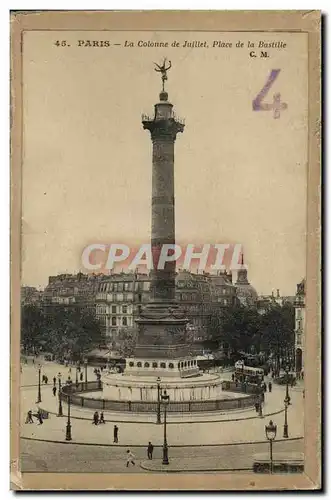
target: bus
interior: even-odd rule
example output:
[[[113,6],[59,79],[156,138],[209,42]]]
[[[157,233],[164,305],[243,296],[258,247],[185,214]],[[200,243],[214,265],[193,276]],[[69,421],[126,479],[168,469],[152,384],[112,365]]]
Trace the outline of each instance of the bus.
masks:
[[[262,368],[258,368],[245,365],[243,360],[235,362],[235,377],[238,381],[250,383],[255,384],[259,384],[263,381],[264,377],[264,371]]]

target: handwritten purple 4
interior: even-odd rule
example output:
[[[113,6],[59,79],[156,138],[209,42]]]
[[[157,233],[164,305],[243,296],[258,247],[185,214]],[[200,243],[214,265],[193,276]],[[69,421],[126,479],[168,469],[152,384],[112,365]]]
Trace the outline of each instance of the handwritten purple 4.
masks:
[[[272,69],[267,81],[264,86],[256,97],[253,101],[253,111],[264,111],[273,110],[273,117],[276,119],[280,118],[280,111],[287,109],[287,103],[281,102],[281,97],[280,93],[274,94],[272,103],[267,103],[263,102],[264,99],[277,78],[281,70],[279,69]]]

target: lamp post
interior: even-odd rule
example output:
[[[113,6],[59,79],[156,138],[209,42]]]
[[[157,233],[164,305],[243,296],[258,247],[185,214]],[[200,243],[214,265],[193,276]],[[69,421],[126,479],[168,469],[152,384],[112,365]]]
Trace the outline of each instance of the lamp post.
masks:
[[[290,401],[291,399],[289,395],[289,367],[287,366],[285,370],[286,376],[286,391],[285,400],[286,400],[288,405],[290,405]]]
[[[286,398],[285,397],[284,404],[284,411],[285,409],[284,418],[284,425],[283,434],[283,438],[288,438],[288,418],[287,420],[288,404],[289,404]]]
[[[170,397],[167,393],[165,389],[164,392],[161,396],[162,401],[164,405],[164,434],[163,453],[163,457],[162,464],[164,465],[169,465],[168,452],[167,437],[166,420],[167,405],[169,404]]]
[[[263,389],[261,385],[260,389],[259,398],[259,417],[262,418],[263,418],[262,405],[262,397],[263,399],[262,393]]]
[[[85,373],[85,389],[87,389],[87,384],[88,380],[87,375],[87,369],[88,359],[86,358],[84,359]]]
[[[77,360],[76,365],[76,386],[77,388],[79,383],[78,380],[78,363],[79,363]]]
[[[41,396],[41,364],[39,364],[38,367],[38,390],[37,399],[36,403],[40,403],[42,401]]]
[[[270,420],[269,424],[265,426],[265,430],[266,436],[270,444],[270,474],[274,473],[273,472],[273,453],[272,444],[276,437],[277,431],[277,425],[272,422],[274,421]]]
[[[159,377],[157,377],[157,422],[155,423],[160,424],[161,424],[161,407],[160,392],[160,388],[161,378]]]
[[[66,430],[66,441],[70,441],[72,440],[71,431],[70,409],[70,407],[71,399],[70,401],[71,393],[71,386],[72,382],[71,382],[69,383],[68,384],[68,392],[67,396],[68,400],[68,412]]]
[[[61,417],[63,416],[63,412],[61,396],[61,374],[59,371],[58,376],[58,392],[59,404],[57,417]]]

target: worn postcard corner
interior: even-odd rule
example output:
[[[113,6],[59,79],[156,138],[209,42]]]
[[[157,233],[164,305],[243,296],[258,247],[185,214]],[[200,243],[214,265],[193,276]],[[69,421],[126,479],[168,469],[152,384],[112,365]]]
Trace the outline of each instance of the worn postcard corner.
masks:
[[[320,19],[320,11],[276,11],[158,12],[12,11],[11,16],[11,251],[11,487],[15,490],[305,490],[321,488],[321,430],[320,189]]]

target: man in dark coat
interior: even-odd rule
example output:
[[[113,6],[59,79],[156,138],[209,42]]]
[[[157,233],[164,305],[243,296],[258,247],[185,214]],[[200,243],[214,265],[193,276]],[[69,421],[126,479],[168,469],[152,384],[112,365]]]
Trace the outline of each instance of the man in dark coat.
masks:
[[[153,453],[154,447],[150,441],[147,448],[147,453],[149,461],[150,459],[151,461],[153,457]]]
[[[113,430],[114,438],[114,443],[118,443],[118,426],[116,425],[114,425],[114,432]]]

